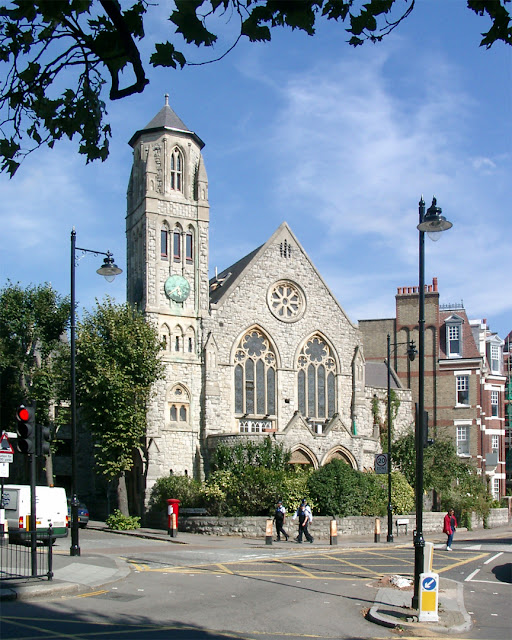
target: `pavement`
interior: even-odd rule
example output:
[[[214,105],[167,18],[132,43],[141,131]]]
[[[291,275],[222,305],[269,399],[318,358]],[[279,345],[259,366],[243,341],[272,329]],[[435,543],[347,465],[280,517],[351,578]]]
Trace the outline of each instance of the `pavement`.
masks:
[[[126,562],[108,555],[100,554],[89,554],[83,552],[81,556],[73,556],[63,553],[53,553],[53,579],[34,578],[22,580],[0,581],[0,600],[29,600],[37,598],[56,598],[67,595],[93,591],[126,577],[132,571]],[[384,585],[377,591],[374,603],[367,615],[368,620],[385,627],[412,630],[421,634],[421,629],[442,633],[461,633],[471,628],[471,619],[464,606],[462,583],[441,577],[438,595],[438,622],[418,622],[417,611],[411,608],[412,589]],[[88,528],[107,532],[113,535],[122,535],[164,541],[174,544],[223,549],[234,549],[255,548],[255,539],[231,536],[212,536],[180,532],[177,537],[172,538],[164,530],[143,528],[132,531],[113,531],[107,528],[104,522],[90,521]],[[493,538],[510,539],[512,528],[508,526],[491,529],[471,531],[458,529],[455,550],[482,540],[492,542]],[[406,538],[396,537],[394,542],[375,542],[374,536],[339,536],[337,549],[369,546],[374,550],[377,545],[388,549],[392,545],[403,546]],[[318,548],[333,549],[329,544],[329,540],[317,540],[312,548],[307,545],[308,553]],[[429,535],[428,540],[434,542],[434,548],[444,548],[443,537]],[[261,549],[270,548],[262,538]]]

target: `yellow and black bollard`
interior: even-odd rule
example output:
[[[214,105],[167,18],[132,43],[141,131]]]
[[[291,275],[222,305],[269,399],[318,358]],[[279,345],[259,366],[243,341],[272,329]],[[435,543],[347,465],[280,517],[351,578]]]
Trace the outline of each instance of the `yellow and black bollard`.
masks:
[[[376,543],[380,542],[381,526],[380,518],[376,517],[378,518],[375,518],[375,529],[374,542]]]
[[[272,545],[273,527],[273,523],[272,519],[267,519],[266,522],[266,530],[265,539],[266,545]]]
[[[334,516],[330,522],[330,545],[336,545],[338,544],[337,531],[337,522],[335,517]]]

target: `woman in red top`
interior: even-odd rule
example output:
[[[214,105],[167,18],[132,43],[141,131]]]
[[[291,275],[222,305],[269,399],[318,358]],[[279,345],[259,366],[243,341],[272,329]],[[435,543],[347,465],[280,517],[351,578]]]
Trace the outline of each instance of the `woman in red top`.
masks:
[[[444,525],[443,532],[447,534],[447,539],[446,550],[452,550],[451,546],[456,528],[458,526],[456,518],[453,509],[449,509],[448,513],[444,516]]]

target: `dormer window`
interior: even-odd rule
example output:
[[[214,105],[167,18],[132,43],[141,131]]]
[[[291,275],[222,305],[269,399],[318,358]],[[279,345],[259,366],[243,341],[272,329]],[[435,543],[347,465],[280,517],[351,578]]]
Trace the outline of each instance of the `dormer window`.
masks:
[[[446,321],[446,353],[449,358],[458,358],[462,357],[462,319],[458,316],[453,316]]]
[[[494,341],[487,344],[487,355],[488,363],[492,374],[501,374],[502,366],[501,367],[502,355],[502,348],[498,341]]]

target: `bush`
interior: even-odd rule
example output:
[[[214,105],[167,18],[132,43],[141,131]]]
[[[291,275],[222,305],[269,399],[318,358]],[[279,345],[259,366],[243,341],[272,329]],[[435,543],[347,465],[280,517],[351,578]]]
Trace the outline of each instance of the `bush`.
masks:
[[[277,471],[251,465],[246,465],[236,472],[229,470],[219,470],[211,473],[206,482],[203,492],[203,505],[213,515],[235,516],[268,515],[273,513],[276,502],[282,495],[286,475],[284,471]]]
[[[269,470],[280,471],[286,470],[291,456],[290,452],[284,449],[284,445],[276,443],[268,436],[258,443],[251,440],[243,441],[231,446],[227,445],[223,443],[219,443],[211,455],[210,466],[212,471],[226,470],[235,473],[242,471],[248,466],[261,467]]]
[[[123,515],[119,509],[116,509],[106,520],[107,527],[113,530],[129,530],[138,529],[140,526],[140,518],[133,516],[127,516]]]
[[[315,513],[342,517],[356,515],[384,515],[387,502],[387,494],[376,474],[357,471],[341,460],[334,460],[312,473],[308,480],[307,488],[312,501],[315,505]]]
[[[184,507],[191,508],[202,506],[201,501],[201,483],[188,476],[171,475],[157,480],[151,491],[149,503],[149,510],[154,513],[167,513],[167,499],[172,498],[180,499],[180,508]]]

